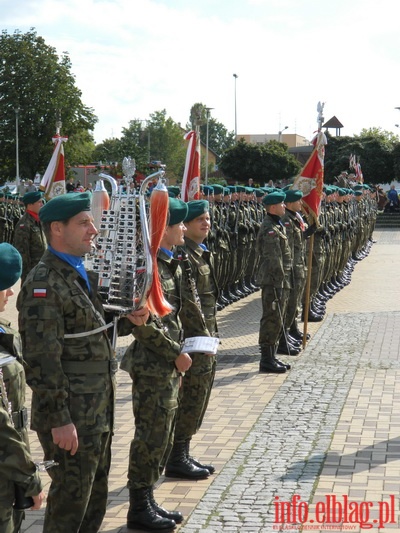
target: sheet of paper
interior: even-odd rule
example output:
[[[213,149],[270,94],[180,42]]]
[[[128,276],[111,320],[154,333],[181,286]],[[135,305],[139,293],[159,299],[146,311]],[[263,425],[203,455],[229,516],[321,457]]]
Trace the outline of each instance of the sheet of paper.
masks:
[[[184,344],[182,348],[182,352],[188,353],[199,352],[203,353],[216,354],[218,349],[219,342],[219,338],[213,337],[207,337],[199,336],[197,337],[191,337],[185,339]]]

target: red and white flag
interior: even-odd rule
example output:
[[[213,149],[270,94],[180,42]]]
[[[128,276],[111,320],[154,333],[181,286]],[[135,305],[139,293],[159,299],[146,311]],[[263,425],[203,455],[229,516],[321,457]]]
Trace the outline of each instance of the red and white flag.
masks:
[[[63,143],[68,141],[68,137],[64,137],[57,134],[53,138],[52,140],[55,145],[51,159],[41,181],[39,189],[44,192],[45,199],[49,200],[54,197],[66,193],[65,178],[64,153]]]
[[[323,132],[319,131],[313,141],[314,149],[305,165],[300,173],[295,179],[291,189],[300,190],[303,194],[302,202],[307,215],[312,219],[312,222],[318,223],[318,217],[320,212],[320,208],[323,190],[324,178],[324,164],[325,146],[327,142],[326,136]]]
[[[191,131],[184,135],[184,139],[189,141],[187,150],[185,166],[182,184],[181,195],[182,200],[186,202],[192,200],[196,200],[200,198],[200,135],[198,131]]]

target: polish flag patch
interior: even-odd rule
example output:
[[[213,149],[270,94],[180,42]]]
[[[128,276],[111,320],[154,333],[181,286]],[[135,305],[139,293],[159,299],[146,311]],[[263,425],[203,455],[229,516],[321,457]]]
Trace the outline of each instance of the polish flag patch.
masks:
[[[46,298],[47,296],[47,289],[33,289],[33,297],[36,298]]]

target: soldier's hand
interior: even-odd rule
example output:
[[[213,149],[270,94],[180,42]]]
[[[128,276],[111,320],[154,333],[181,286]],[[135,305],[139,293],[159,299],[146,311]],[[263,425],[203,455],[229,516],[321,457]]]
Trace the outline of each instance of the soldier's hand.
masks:
[[[175,365],[176,367],[179,372],[186,372],[190,368],[192,364],[192,360],[188,353],[181,353],[175,360]]]
[[[44,501],[45,501],[46,495],[44,491],[41,491],[40,494],[31,497],[33,498],[34,504],[31,508],[30,506],[30,510],[36,510],[40,509]]]
[[[137,326],[145,325],[149,318],[150,314],[149,310],[147,306],[145,306],[137,310],[133,311],[132,311],[127,315],[126,316],[130,322]]]
[[[78,449],[78,438],[76,429],[75,424],[71,423],[57,428],[53,428],[51,429],[54,444],[60,448],[65,450],[70,451],[71,455],[75,455],[75,454]]]

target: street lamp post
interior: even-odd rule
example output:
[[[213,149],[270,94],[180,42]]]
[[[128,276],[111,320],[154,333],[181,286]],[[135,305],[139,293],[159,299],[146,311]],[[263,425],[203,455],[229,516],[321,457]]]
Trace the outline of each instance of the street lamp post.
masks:
[[[233,74],[234,80],[234,102],[235,120],[235,143],[237,140],[237,114],[236,97],[236,81],[238,77],[238,75],[237,74]]]
[[[16,184],[18,190],[18,188],[20,183],[19,168],[19,113],[20,109],[21,108],[18,107],[14,108],[16,119]]]
[[[289,128],[287,127],[289,126],[285,126],[283,129],[278,132],[278,142],[281,142],[281,136],[283,132],[284,131]]]
[[[206,146],[205,167],[205,185],[209,184],[208,183],[208,160],[209,140],[209,122],[210,110],[215,109],[206,107]]]

